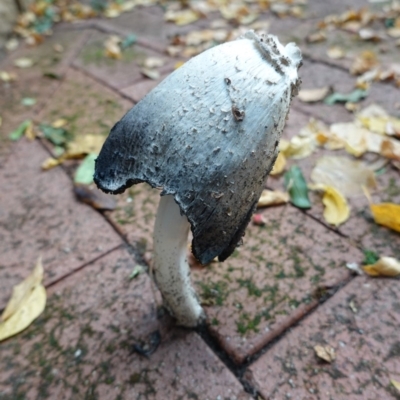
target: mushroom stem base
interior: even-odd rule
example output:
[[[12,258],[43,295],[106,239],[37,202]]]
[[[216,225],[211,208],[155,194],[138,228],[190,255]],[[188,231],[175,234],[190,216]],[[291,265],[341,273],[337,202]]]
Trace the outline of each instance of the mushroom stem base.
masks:
[[[202,308],[199,303],[190,281],[190,271],[187,260],[187,241],[190,225],[186,217],[180,213],[179,207],[176,203],[172,195],[161,196],[157,213],[154,230],[154,256],[153,277],[163,297],[166,306],[172,315],[176,318],[179,325],[190,327],[196,327],[204,315]]]

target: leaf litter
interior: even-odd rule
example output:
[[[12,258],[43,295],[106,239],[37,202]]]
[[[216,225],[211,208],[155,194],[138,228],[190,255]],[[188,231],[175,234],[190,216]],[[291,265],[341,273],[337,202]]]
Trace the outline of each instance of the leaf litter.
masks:
[[[41,258],[39,258],[31,274],[22,282],[14,286],[11,298],[1,316],[0,321],[0,341],[4,340],[19,333],[28,327],[44,310],[46,303],[46,291],[42,283],[43,275],[43,268]]]

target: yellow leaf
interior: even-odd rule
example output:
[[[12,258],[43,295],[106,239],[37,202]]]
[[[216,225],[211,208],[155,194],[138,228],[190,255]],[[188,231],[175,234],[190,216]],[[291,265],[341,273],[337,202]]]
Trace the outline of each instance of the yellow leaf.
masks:
[[[301,159],[307,157],[312,154],[316,147],[316,140],[314,136],[306,136],[296,135],[290,140],[289,145],[285,150],[282,150],[282,153],[288,158],[297,159]]]
[[[390,257],[382,257],[374,264],[361,267],[368,275],[373,276],[379,276],[394,277],[400,275],[400,263],[397,259]]]
[[[26,298],[25,302],[16,310],[16,312],[5,321],[0,324],[0,341],[1,341],[13,336],[27,328],[44,310],[46,302],[46,291],[43,285],[41,284],[35,286]]]
[[[28,140],[32,140],[35,139],[36,136],[34,131],[32,122],[30,123],[29,123],[25,130],[25,136]]]
[[[390,379],[391,384],[400,392],[400,382],[392,379],[391,381]]]
[[[315,347],[314,345],[314,350],[317,356],[325,361],[330,363],[335,360],[336,357],[334,348],[328,345],[325,346],[317,345]]]
[[[14,285],[12,296],[3,312],[1,317],[1,321],[7,320],[11,315],[15,313],[18,308],[25,302],[27,297],[29,296],[33,289],[41,283],[43,276],[43,268],[41,258],[39,258],[34,269],[30,275],[23,281],[15,286]]]
[[[105,50],[105,55],[110,58],[117,59],[121,59],[122,57],[121,49],[119,45],[119,44],[121,40],[118,36],[114,35],[112,35],[104,42]]]
[[[334,187],[347,197],[356,195],[363,194],[363,186],[369,189],[372,189],[376,187],[375,177],[373,171],[364,163],[360,161],[350,159],[346,157],[324,156],[317,160],[316,164],[311,173],[311,178],[314,182]]]
[[[62,158],[56,159],[52,157],[50,157],[43,162],[41,166],[42,170],[49,170],[59,165],[63,162],[63,160]]]
[[[65,157],[68,158],[78,158],[90,153],[94,153],[98,154],[100,151],[103,144],[106,138],[100,135],[86,134],[88,135],[84,135],[76,136],[74,140],[68,143],[67,151]]]
[[[167,11],[164,15],[165,20],[170,22],[174,22],[177,25],[186,25],[194,22],[198,20],[200,15],[196,12],[190,9],[185,9],[187,10],[175,11],[171,10]]]
[[[268,206],[284,204],[288,202],[289,200],[289,195],[288,193],[279,191],[263,190],[259,199],[257,206],[258,208],[262,207],[266,207]]]
[[[382,225],[395,231],[400,232],[400,205],[391,203],[381,203],[379,204],[370,204],[370,208],[376,223]]]
[[[65,119],[61,118],[59,119],[58,119],[52,123],[52,127],[56,128],[60,128],[66,125],[68,121]]]
[[[332,46],[327,50],[327,54],[329,58],[334,59],[341,59],[345,57],[345,52],[342,47],[336,46]]]
[[[323,215],[325,220],[330,224],[337,226],[345,222],[349,218],[350,214],[350,209],[346,199],[339,190],[331,186],[325,185],[315,185],[317,189],[322,189],[324,193],[323,196],[322,201],[325,207]]]
[[[279,174],[283,172],[285,168],[286,164],[286,159],[283,153],[281,152],[280,152],[276,160],[272,170],[270,173],[270,175],[274,176]]]

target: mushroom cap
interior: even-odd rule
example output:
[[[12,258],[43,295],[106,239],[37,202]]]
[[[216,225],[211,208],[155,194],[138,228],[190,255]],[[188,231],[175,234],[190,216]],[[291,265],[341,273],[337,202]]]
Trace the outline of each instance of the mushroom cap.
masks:
[[[204,265],[217,256],[221,262],[230,256],[240,241],[255,209],[267,176],[272,168],[278,153],[278,144],[289,109],[291,99],[297,92],[300,82],[297,71],[301,63],[301,53],[293,43],[283,47],[275,36],[258,36],[250,30],[244,37],[212,48],[193,58],[171,74],[126,114],[112,129],[97,159],[94,179],[99,188],[106,192],[116,194],[137,183],[146,182],[153,187],[163,187],[161,195],[171,194],[190,223],[193,236],[192,248],[194,256]]]

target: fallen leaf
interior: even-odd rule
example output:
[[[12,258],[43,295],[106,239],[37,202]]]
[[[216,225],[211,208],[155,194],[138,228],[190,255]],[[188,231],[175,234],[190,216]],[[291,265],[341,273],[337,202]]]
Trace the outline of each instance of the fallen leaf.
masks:
[[[349,123],[340,123],[332,124],[330,128],[331,133],[338,139],[342,141],[347,152],[355,156],[355,157],[359,157],[365,153],[368,149],[368,145],[367,142],[370,132],[359,126],[351,122]]]
[[[374,219],[377,224],[384,226],[400,233],[400,205],[391,203],[381,203],[379,204],[370,204],[370,208]]]
[[[93,177],[95,168],[95,161],[97,157],[97,154],[93,153],[91,153],[87,155],[78,168],[75,173],[74,179],[74,183],[90,185],[93,181]]]
[[[122,57],[122,53],[119,44],[121,40],[118,36],[114,35],[111,35],[104,43],[105,51],[105,55],[110,58],[115,59],[121,59]]]
[[[341,59],[345,57],[345,52],[342,47],[336,46],[332,46],[327,50],[327,54],[329,58],[334,59]]]
[[[14,65],[21,69],[33,67],[33,60],[29,58],[25,57],[21,57],[14,60]]]
[[[16,49],[18,47],[19,43],[18,39],[14,38],[11,38],[6,42],[5,47],[8,51],[12,51]]]
[[[349,302],[349,306],[352,311],[352,312],[356,314],[358,311],[358,309],[356,303],[355,304],[354,300],[352,300]]]
[[[316,164],[311,173],[311,179],[316,183],[334,187],[342,193],[345,197],[363,194],[363,186],[370,189],[374,189],[376,187],[376,183],[374,174],[364,162],[350,159],[342,156],[323,156],[317,160]]]
[[[275,176],[278,175],[283,172],[286,166],[286,158],[282,152],[279,152],[279,153],[275,162],[273,168],[270,173],[271,176]]]
[[[165,64],[165,60],[159,57],[147,57],[143,62],[143,67],[151,69],[160,67],[164,65]]]
[[[20,124],[14,131],[9,134],[9,139],[15,141],[20,139],[25,133],[29,126],[31,126],[32,122],[30,120],[26,120]]]
[[[146,68],[142,68],[140,71],[143,75],[150,79],[155,80],[159,79],[160,77],[161,76],[159,71],[155,69]]]
[[[56,120],[51,124],[53,128],[61,128],[67,124],[69,122],[66,119],[62,118]]]
[[[55,50],[58,53],[60,53],[64,52],[64,48],[61,44],[57,43],[53,45],[54,52]]]
[[[129,280],[131,280],[137,277],[144,272],[145,272],[145,267],[144,267],[140,265],[136,265],[133,269],[129,276]]]
[[[299,167],[297,166],[293,166],[285,173],[284,177],[285,187],[289,194],[291,202],[296,206],[300,208],[305,209],[311,208],[311,203],[308,196],[308,189],[307,184],[303,175]]]
[[[124,38],[120,44],[121,49],[124,50],[130,47],[134,44],[135,44],[137,40],[137,36],[134,34],[128,34],[125,39]]]
[[[369,93],[365,90],[360,89],[356,89],[351,92],[346,94],[339,93],[337,92],[333,93],[324,99],[324,103],[330,105],[332,105],[338,103],[344,103],[348,102],[352,103],[356,103],[364,99],[368,94]]]
[[[350,209],[346,199],[340,192],[340,191],[333,187],[321,184],[314,185],[310,185],[312,190],[318,190],[323,192],[322,202],[325,206],[323,214],[325,221],[332,225],[337,226],[342,224],[347,221],[350,215]]]
[[[86,184],[74,184],[74,192],[78,200],[93,207],[95,209],[105,211],[113,211],[116,207],[116,202],[115,198],[101,191],[95,187],[90,186]]]
[[[56,128],[51,125],[41,123],[39,126],[40,131],[43,133],[44,137],[50,141],[52,143],[57,146],[65,146],[70,139],[71,139],[71,135],[66,129],[62,128]]]
[[[313,89],[306,89],[300,90],[298,94],[298,98],[303,102],[310,103],[317,102],[322,100],[330,94],[332,90],[332,88],[328,86],[325,86],[325,87]]]
[[[63,162],[63,160],[62,158],[56,159],[52,157],[50,157],[43,162],[41,166],[42,170],[46,171],[51,169],[59,165]]]
[[[21,104],[25,106],[32,106],[36,104],[36,100],[37,99],[33,98],[26,97],[21,100]]]
[[[364,28],[359,30],[358,34],[360,38],[361,39],[367,41],[372,41],[376,42],[380,41],[384,38],[381,33],[380,33],[369,28]]]
[[[315,347],[314,345],[314,350],[317,356],[321,359],[329,363],[330,363],[334,361],[336,357],[334,348],[328,345],[325,346],[317,345]]]
[[[371,276],[379,276],[394,277],[400,275],[400,262],[396,259],[392,257],[381,257],[375,264],[363,266],[362,268],[364,272]]]
[[[316,43],[321,42],[326,40],[326,33],[323,31],[318,31],[310,34],[306,37],[306,41],[309,43]]]
[[[258,208],[270,206],[275,205],[286,204],[289,200],[289,194],[285,192],[278,191],[274,191],[265,189],[262,192],[257,205]]]
[[[39,258],[32,272],[25,280],[18,284],[14,286],[12,295],[8,303],[1,316],[1,321],[7,320],[10,316],[16,312],[16,311],[29,295],[33,288],[41,283],[43,278],[43,266],[40,258]]]
[[[14,287],[12,295],[1,317],[0,328],[0,341],[11,337],[27,328],[44,310],[46,302],[46,290],[42,284],[43,272],[43,268],[40,257],[32,273],[22,282]]]
[[[181,25],[179,26],[190,24],[198,20],[200,15],[196,12],[190,9],[185,10],[176,11],[172,10],[168,10],[164,15],[164,19],[168,22],[173,22],[177,25]]]
[[[390,382],[400,393],[400,382],[392,379],[391,378]]]
[[[394,28],[390,28],[386,31],[389,36],[393,38],[400,38],[400,27],[392,27]]]
[[[0,80],[7,83],[10,82],[15,81],[17,78],[16,74],[10,72],[4,71],[0,71]]]
[[[100,151],[105,140],[105,136],[90,134],[75,136],[74,140],[67,143],[67,148],[65,158],[79,158],[90,153],[94,153],[98,154]]]
[[[367,50],[362,52],[356,56],[351,67],[350,68],[350,72],[354,75],[359,75],[364,73],[370,70],[375,67],[379,64],[376,54],[372,51],[371,50]]]

